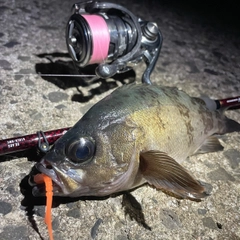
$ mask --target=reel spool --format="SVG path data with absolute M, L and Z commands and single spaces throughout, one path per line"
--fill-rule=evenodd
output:
M 118 73 L 122 73 L 132 69 L 129 65 L 131 63 L 137 63 L 143 59 L 147 65 L 142 77 L 142 81 L 151 84 L 150 77 L 160 52 L 162 43 L 162 36 L 156 23 L 139 20 L 135 15 L 125 8 L 119 5 L 112 3 L 89 1 L 86 2 L 73 4 L 74 12 L 68 22 L 66 32 L 66 39 L 68 50 L 72 59 L 82 68 L 88 65 L 95 64 L 99 64 L 95 70 L 96 75 L 100 78 L 108 78 Z

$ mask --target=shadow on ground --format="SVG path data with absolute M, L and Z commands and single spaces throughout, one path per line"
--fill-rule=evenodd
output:
M 117 80 L 122 84 L 130 83 L 135 81 L 136 76 L 135 71 L 131 70 L 125 73 L 117 74 L 110 79 L 92 78 L 83 77 L 63 76 L 68 74 L 71 75 L 95 75 L 95 71 L 96 65 L 87 66 L 83 68 L 79 68 L 71 59 L 68 53 L 55 52 L 51 53 L 45 53 L 37 55 L 40 58 L 45 60 L 45 62 L 36 63 L 35 67 L 36 73 L 41 74 L 51 74 L 64 75 L 62 76 L 42 76 L 43 79 L 54 84 L 58 87 L 64 90 L 75 87 L 79 93 L 72 96 L 72 101 L 83 102 L 87 102 L 95 96 L 103 93 L 118 86 L 116 82 Z M 80 87 L 90 87 L 89 93 L 85 96 L 80 89 Z M 96 83 L 100 83 L 98 87 L 92 87 L 90 86 Z M 48 61 L 46 64 L 46 60 Z
M 53 197 L 52 207 L 55 208 L 62 204 L 66 204 L 75 202 L 80 201 L 94 200 L 101 201 L 109 198 L 110 197 L 116 197 L 122 194 L 122 205 L 125 216 L 129 216 L 131 220 L 136 221 L 138 224 L 146 229 L 151 231 L 151 227 L 146 223 L 144 215 L 142 209 L 141 205 L 136 199 L 130 192 L 125 192 L 121 193 L 117 193 L 113 195 L 104 197 L 98 197 L 92 196 L 75 198 L 65 197 Z M 22 180 L 20 184 L 20 188 L 22 193 L 24 197 L 21 203 L 22 207 L 25 211 L 29 221 L 32 227 L 38 234 L 41 239 L 43 239 L 40 233 L 36 222 L 34 216 L 36 210 L 36 206 L 41 206 L 46 204 L 46 197 L 37 197 L 33 196 L 32 191 L 33 187 L 29 183 L 29 179 L 30 175 L 26 175 Z

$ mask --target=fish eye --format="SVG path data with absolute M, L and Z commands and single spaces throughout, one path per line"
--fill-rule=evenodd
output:
M 91 160 L 94 154 L 95 150 L 95 146 L 94 142 L 87 138 L 81 138 L 73 142 L 68 146 L 66 150 L 66 154 L 73 163 L 81 164 L 82 163 L 86 163 L 86 162 Z

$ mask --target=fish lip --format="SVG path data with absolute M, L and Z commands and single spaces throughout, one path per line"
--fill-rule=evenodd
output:
M 50 177 L 56 184 L 61 185 L 61 182 L 58 177 L 53 168 L 49 169 L 45 167 L 42 163 L 38 163 L 37 165 L 36 163 L 36 169 L 42 173 Z
M 37 171 L 46 175 L 52 179 L 53 183 L 53 191 L 54 195 L 64 195 L 64 186 L 62 182 L 54 170 L 54 168 L 51 164 L 51 167 L 53 167 L 48 169 L 46 164 L 42 162 L 35 164 L 35 169 L 36 167 Z M 34 175 L 37 175 L 35 174 L 29 177 L 29 184 L 34 187 L 33 188 L 32 192 L 34 196 L 45 196 L 46 194 L 45 189 L 45 185 L 44 183 L 38 184 L 35 183 L 33 179 Z

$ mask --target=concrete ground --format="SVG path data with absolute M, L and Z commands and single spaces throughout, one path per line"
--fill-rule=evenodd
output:
M 37 72 L 50 73 L 76 73 L 67 52 L 65 41 L 65 28 L 73 1 L 42 0 L 38 1 L 14 1 L 0 0 L 0 92 L 1 96 L 0 107 L 0 139 L 54 129 L 72 126 L 84 113 L 89 107 L 111 92 L 113 88 L 121 85 L 123 81 L 111 79 L 88 85 L 78 78 L 44 78 L 33 74 Z M 187 200 L 178 200 L 146 185 L 128 194 L 97 200 L 55 200 L 55 207 L 52 211 L 54 235 L 55 239 L 113 239 L 117 240 L 134 239 L 240 239 L 240 137 L 238 132 L 220 137 L 225 151 L 191 157 L 183 164 L 198 179 L 206 183 L 212 194 L 201 202 L 194 202 Z M 190 2 L 166 1 L 124 1 L 120 3 L 145 20 L 156 21 L 164 37 L 164 41 L 160 57 L 152 77 L 153 82 L 163 85 L 178 87 L 193 96 L 204 94 L 216 99 L 240 95 L 240 50 L 239 21 L 233 6 L 229 7 L 230 1 L 225 6 L 213 5 L 203 1 L 204 6 L 192 6 Z M 0 240 L 49 239 L 44 220 L 44 200 L 30 199 L 31 203 L 25 199 L 20 190 L 20 183 L 22 183 L 34 164 L 35 154 L 32 158 L 24 156 L 16 158 L 0 158 Z M 228 111 L 228 116 L 236 120 L 240 120 L 240 110 Z M 144 65 L 140 64 L 135 69 L 137 77 L 141 76 L 141 70 Z M 130 74 L 126 80 L 130 81 L 135 74 Z

